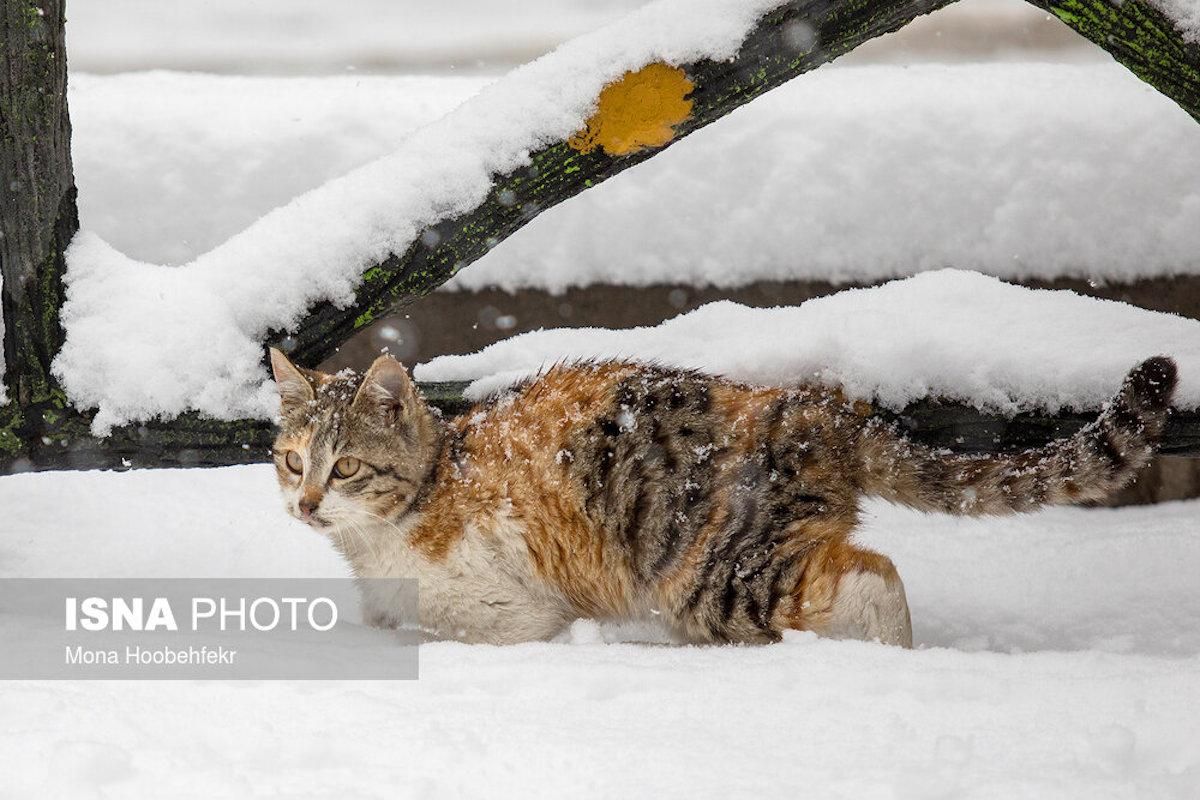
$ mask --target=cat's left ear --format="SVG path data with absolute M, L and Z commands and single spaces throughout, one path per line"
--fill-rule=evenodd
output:
M 373 410 L 382 415 L 386 423 L 395 423 L 416 399 L 415 388 L 404 366 L 390 355 L 383 355 L 376 359 L 365 375 L 352 403 L 352 408 L 366 412 Z

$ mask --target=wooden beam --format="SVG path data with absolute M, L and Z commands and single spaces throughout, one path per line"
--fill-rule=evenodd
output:
M 3 196 L 4 243 L 2 247 L 5 382 L 10 402 L 0 407 L 0 471 L 26 469 L 184 465 L 209 466 L 260 460 L 270 439 L 270 426 L 258 420 L 214 421 L 189 413 L 173 420 L 119 428 L 106 439 L 94 439 L 89 432 L 91 413 L 72 408 L 48 370 L 62 340 L 58 312 L 61 302 L 62 250 L 77 227 L 70 161 L 62 0 L 11 0 L 0 17 L 4 74 L 0 76 L 0 187 L 17 188 Z M 530 166 L 496 177 L 491 194 L 473 211 L 432 225 L 410 248 L 365 271 L 353 304 L 341 310 L 328 303 L 315 306 L 292 335 L 277 330 L 270 338 L 306 366 L 316 365 L 348 337 L 397 305 L 427 294 L 546 209 L 640 162 L 774 87 L 948 4 L 953 0 L 792 0 L 760 19 L 732 61 L 648 66 L 624 80 L 649 82 L 663 90 L 665 116 L 651 136 L 608 130 L 603 106 L 643 94 L 610 87 L 599 97 L 600 110 L 584 129 L 531 155 Z M 1141 77 L 1200 120 L 1200 52 L 1168 18 L 1138 0 L 1032 0 L 1104 48 Z M 972 416 L 969 410 L 940 405 L 940 410 L 900 415 L 918 437 L 929 435 L 951 447 L 999 448 L 1011 441 L 1033 441 L 1071 420 L 1034 416 L 1013 422 Z M 1173 452 L 1196 453 L 1194 416 L 1178 415 L 1169 433 Z M 462 405 L 451 390 L 442 401 L 448 408 Z
M 212 467 L 269 461 L 275 430 L 269 422 L 256 420 L 221 422 L 189 414 L 167 422 L 154 421 L 141 425 L 116 428 L 108 438 L 102 440 L 89 436 L 87 416 L 64 415 L 53 420 L 56 437 L 39 440 L 26 457 L 8 466 L 10 471 L 34 471 L 68 469 L 117 469 L 171 467 Z M 1096 418 L 1098 411 L 1060 413 L 1028 412 L 1010 418 L 984 413 L 965 405 L 934 401 L 919 401 L 898 412 L 879 412 L 882 417 L 896 421 L 914 441 L 955 452 L 1002 452 L 1040 446 L 1055 438 L 1069 436 Z M 1200 457 L 1200 411 L 1174 412 L 1167 426 L 1162 453 Z M 467 382 L 426 382 L 418 385 L 428 402 L 448 417 L 468 412 L 472 404 L 462 396 Z
M 420 235 L 408 249 L 365 271 L 353 304 L 341 309 L 330 303 L 319 304 L 297 325 L 295 332 L 275 331 L 269 339 L 299 364 L 313 367 L 330 355 L 345 339 L 397 307 L 426 295 L 544 211 L 609 178 L 644 161 L 765 92 L 853 50 L 865 42 L 901 28 L 914 19 L 949 4 L 953 0 L 794 0 L 765 15 L 748 35 L 736 57 L 729 61 L 705 60 L 677 67 L 691 87 L 685 98 L 690 105 L 688 115 L 672 125 L 671 137 L 637 149 L 593 147 L 595 136 L 586 130 L 531 154 L 529 166 L 495 177 L 493 188 L 484 201 L 465 215 L 443 220 Z M 641 74 L 626 75 L 626 80 L 641 80 Z
M 1175 102 L 1195 120 L 1200 121 L 1200 43 L 1188 41 L 1179 25 L 1144 0 L 1026 0 L 1033 5 L 1048 12 L 1108 53 L 1141 79 Z

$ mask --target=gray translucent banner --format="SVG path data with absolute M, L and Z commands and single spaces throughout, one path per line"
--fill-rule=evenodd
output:
M 414 679 L 418 677 L 417 581 L 386 579 L 21 579 L 0 579 L 0 679 Z M 360 599 L 362 592 L 373 598 L 371 619 L 387 628 L 365 626 Z

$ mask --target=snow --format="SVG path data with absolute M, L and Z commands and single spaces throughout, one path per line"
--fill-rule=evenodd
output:
M 68 28 L 68 55 L 74 68 L 106 72 L 152 68 L 247 72 L 316 72 L 346 69 L 387 70 L 439 67 L 487 68 L 493 63 L 514 65 L 542 54 L 560 42 L 604 25 L 645 4 L 646 0 L 443 0 L 435 4 L 422 0 L 343 0 L 334 4 L 323 0 L 206 0 L 201 4 L 190 0 L 106 0 L 102 3 L 80 3 L 71 12 Z
M 219 245 L 273 209 L 299 195 L 396 149 L 416 129 L 451 111 L 489 82 L 489 78 L 340 76 L 278 79 L 159 72 L 100 77 L 73 73 L 70 82 L 73 154 L 82 225 L 134 259 L 179 265 Z
M 670 281 L 734 286 L 760 279 L 872 280 L 955 263 L 1010 277 L 1073 275 L 1115 280 L 1200 268 L 1200 133 L 1187 115 L 1116 66 L 1010 64 L 824 69 L 759 100 L 643 165 L 547 213 L 454 280 L 459 289 L 491 285 L 559 289 L 602 281 L 640 285 Z M 479 79 L 236 79 L 158 74 L 84 79 L 75 87 L 76 149 L 85 229 L 70 249 L 65 346 L 54 366 L 75 403 L 100 408 L 95 429 L 192 408 L 220 417 L 269 416 L 274 398 L 263 387 L 260 338 L 267 329 L 287 327 L 317 297 L 347 301 L 362 269 L 390 250 L 401 250 L 426 221 L 472 204 L 485 190 L 488 173 L 512 167 L 524 151 L 492 147 L 552 122 L 569 131 L 577 122 L 515 115 L 557 60 L 585 61 L 600 48 L 579 45 L 486 88 Z M 395 146 L 397 152 L 267 213 L 293 195 Z M 232 234 L 228 241 L 174 270 L 139 262 L 180 261 Z M 423 122 L 464 100 L 467 104 L 425 128 Z M 96 235 L 96 230 L 137 257 L 127 258 Z
M 583 358 L 634 358 L 701 370 L 759 384 L 786 385 L 809 381 L 843 387 L 851 397 L 870 400 L 897 410 L 918 399 L 934 396 L 956 399 L 986 411 L 1010 414 L 1031 409 L 1096 408 L 1112 397 L 1125 374 L 1141 360 L 1160 353 L 1174 356 L 1181 372 L 1176 407 L 1200 407 L 1200 322 L 1066 291 L 1028 289 L 973 272 L 944 269 L 866 289 L 847 290 L 793 307 L 751 308 L 727 301 L 715 302 L 652 327 L 618 330 L 583 328 L 544 330 L 513 336 L 473 354 L 439 357 L 414 369 L 418 381 L 472 380 L 467 396 L 480 398 L 563 360 Z
M 1200 536 L 1200 501 L 1114 510 L 1055 509 L 1023 517 L 967 519 L 922 514 L 869 501 L 860 540 L 894 559 L 908 587 L 917 651 L 791 635 L 776 647 L 675 648 L 653 624 L 577 623 L 555 643 L 500 648 L 443 643 L 423 646 L 418 682 L 0 682 L 0 797 L 196 797 L 663 796 L 1194 798 L 1200 790 Z M 96 427 L 194 408 L 219 416 L 270 416 L 277 400 L 260 365 L 262 331 L 292 321 L 315 297 L 347 298 L 363 266 L 412 239 L 424 221 L 477 200 L 491 171 L 517 164 L 540 142 L 578 127 L 599 84 L 645 58 L 687 56 L 662 41 L 723 53 L 762 3 L 704 2 L 664 4 L 513 75 L 431 125 L 488 84 L 488 79 L 406 78 L 241 79 L 162 74 L 72 78 L 74 149 L 85 229 L 70 253 L 68 343 L 56 367 L 75 401 L 102 408 Z M 964 65 L 823 69 L 760 100 L 651 161 L 549 213 L 459 277 L 454 288 L 686 282 L 734 286 L 761 279 L 869 280 L 954 264 L 1010 277 L 1070 275 L 1105 280 L 1200 270 L 1200 165 L 1193 121 L 1116 66 Z M 541 332 L 417 369 L 419 378 L 477 378 L 476 395 L 566 356 L 639 356 L 780 384 L 815 377 L 894 407 L 932 392 L 995 410 L 1099 404 L 1136 360 L 1165 351 L 1181 363 L 1181 405 L 1200 405 L 1200 323 L 1058 292 L 1032 292 L 971 273 L 945 271 L 779 310 L 714 304 L 650 330 Z M 339 577 L 349 573 L 325 541 L 283 514 L 271 467 L 0 476 L 0 577 Z M 107 70 L 136 64 L 302 70 L 349 64 L 458 61 L 471 51 L 497 62 L 535 52 L 637 0 L 574 0 L 320 3 L 314 0 L 111 2 L 72 7 L 71 65 Z M 729 12 L 721 31 L 660 25 L 674 8 L 706 6 Z
M 1150 4 L 1156 7 L 1175 23 L 1183 35 L 1184 40 L 1194 43 L 1200 43 L 1200 0 L 1150 0 Z
M 93 233 L 81 232 L 67 252 L 66 299 L 62 314 L 67 339 L 54 365 L 55 374 L 75 404 L 99 409 L 93 428 L 100 433 L 117 424 L 157 414 L 176 414 L 189 407 L 220 417 L 269 414 L 267 392 L 247 391 L 260 367 L 258 343 L 269 329 L 289 328 L 319 299 L 348 304 L 362 271 L 392 252 L 403 252 L 424 227 L 447 216 L 468 211 L 486 196 L 492 177 L 528 163 L 528 153 L 551 141 L 562 141 L 584 125 L 603 86 L 630 70 L 654 62 L 680 63 L 732 57 L 755 20 L 780 0 L 660 0 L 601 30 L 579 38 L 489 86 L 448 116 L 413 133 L 396 152 L 291 201 L 208 253 L 177 269 L 163 269 L 122 256 Z
M 790 82 L 640 166 L 544 213 L 450 283 L 454 288 L 546 289 L 553 292 L 600 283 L 741 286 L 757 281 L 808 279 L 834 282 L 871 282 L 941 267 L 961 267 L 1015 279 L 1067 277 L 1117 283 L 1155 275 L 1200 274 L 1200 127 L 1183 111 L 1114 62 L 1099 64 L 940 64 L 824 69 Z
M 104 4 L 86 3 L 73 10 L 68 25 L 68 54 L 73 70 L 103 72 L 166 69 L 265 74 L 311 74 L 319 72 L 500 71 L 549 51 L 560 42 L 587 31 L 645 4 L 645 0 L 444 0 L 435 4 L 413 0 L 344 0 L 335 4 L 313 0 L 207 0 L 203 4 L 178 0 L 107 0 Z M 849 56 L 850 61 L 1022 59 L 1107 59 L 1106 55 L 1044 12 L 1021 0 L 963 0 L 917 21 L 897 34 L 873 41 Z
M 1151 275 L 1200 272 L 1200 129 L 1185 113 L 1116 64 L 957 64 L 826 68 L 792 81 L 645 163 L 545 213 L 453 280 L 450 288 L 563 289 L 600 283 L 742 286 L 757 280 L 871 281 L 944 266 L 967 267 L 1008 278 L 1069 277 L 1118 282 Z M 157 73 L 114 77 L 74 76 L 71 93 L 75 159 L 83 225 L 134 259 L 174 265 L 198 257 L 289 199 L 401 146 L 409 133 L 458 105 L 492 79 L 427 77 L 235 78 Z
M 907 584 L 918 650 L 792 636 L 777 646 L 706 648 L 648 646 L 629 639 L 656 639 L 654 629 L 579 622 L 559 642 L 502 648 L 444 643 L 423 646 L 418 682 L 8 682 L 0 688 L 0 761 L 7 766 L 1 796 L 213 797 L 273 793 L 307 797 L 550 796 L 700 796 L 1192 798 L 1200 785 L 1200 627 L 1198 501 L 1116 510 L 1058 509 L 1018 518 L 958 519 L 867 503 L 862 542 L 892 556 Z M 348 573 L 325 541 L 282 513 L 269 465 L 210 470 L 35 474 L 0 477 L 0 576 L 340 576 Z

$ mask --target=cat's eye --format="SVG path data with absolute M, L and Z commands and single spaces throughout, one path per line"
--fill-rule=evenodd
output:
M 336 461 L 333 468 L 333 472 L 336 477 L 344 479 L 351 477 L 359 471 L 360 467 L 360 460 L 354 457 L 347 456 L 341 458 Z
M 303 470 L 303 460 L 297 451 L 288 451 L 285 457 L 285 463 L 289 470 L 296 474 L 302 474 Z

